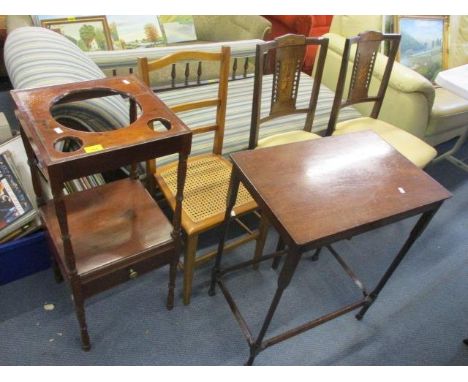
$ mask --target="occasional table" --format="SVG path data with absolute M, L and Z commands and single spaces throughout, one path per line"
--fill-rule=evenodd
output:
M 438 85 L 449 90 L 455 94 L 463 98 L 468 99 L 468 64 L 464 65 L 439 72 L 435 80 Z M 453 148 L 438 157 L 435 161 L 439 161 L 445 159 L 449 161 L 458 167 L 468 172 L 468 164 L 454 156 L 459 150 L 467 139 L 468 133 L 468 119 L 464 131 L 458 139 Z
M 233 166 L 223 236 L 220 241 L 211 280 L 210 295 L 215 293 L 216 283 L 220 287 L 250 347 L 250 356 L 246 365 L 252 365 L 257 354 L 269 347 L 353 310 L 361 308 L 356 318 L 362 318 L 415 241 L 422 233 L 445 199 L 452 196 L 447 190 L 423 171 L 415 166 L 372 131 L 361 132 L 232 154 Z M 270 338 L 264 339 L 273 316 L 284 291 L 289 284 L 304 252 L 327 247 L 362 291 L 364 298 L 340 309 Z M 369 292 L 330 244 L 415 215 L 422 214 L 399 252 L 374 289 Z M 278 232 L 285 249 L 259 258 L 222 269 L 221 264 L 224 244 L 240 182 L 246 187 L 272 225 Z M 277 256 L 285 256 L 282 268 L 279 273 L 276 291 L 258 335 L 254 337 L 223 280 L 225 274 Z

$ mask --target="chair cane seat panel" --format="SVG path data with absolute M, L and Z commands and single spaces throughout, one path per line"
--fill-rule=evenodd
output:
M 222 156 L 209 154 L 200 156 L 188 158 L 187 175 L 184 190 L 184 195 L 182 215 L 182 226 L 188 234 L 207 230 L 221 223 L 224 219 L 229 182 L 231 174 L 232 164 Z M 155 177 L 171 207 L 175 206 L 175 193 L 177 189 L 177 162 L 157 168 Z M 247 190 L 242 184 L 239 190 L 235 210 L 236 214 L 242 214 L 254 210 L 257 206 Z
M 321 138 L 321 136 L 317 134 L 308 132 L 303 130 L 299 130 L 295 131 L 291 131 L 267 137 L 260 140 L 258 142 L 257 148 L 270 147 L 290 143 Z
M 371 130 L 376 133 L 399 152 L 418 167 L 423 168 L 436 157 L 437 151 L 431 146 L 415 136 L 393 125 L 380 120 L 368 117 L 364 117 L 342 122 L 336 125 L 336 129 L 333 135 L 339 135 L 366 130 Z

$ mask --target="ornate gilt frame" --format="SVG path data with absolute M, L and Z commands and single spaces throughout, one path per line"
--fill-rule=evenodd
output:
M 51 19 L 47 19 L 41 20 L 41 26 L 50 29 L 55 25 L 59 25 L 76 23 L 97 22 L 102 22 L 107 48 L 107 50 L 113 50 L 113 45 L 111 37 L 110 30 L 108 25 L 106 16 L 86 16 L 84 17 L 72 17 Z
M 400 23 L 401 19 L 409 19 L 432 20 L 442 20 L 443 22 L 442 50 L 442 65 L 441 69 L 447 69 L 448 65 L 449 41 L 449 16 L 445 15 L 428 15 L 424 16 L 418 15 L 398 15 L 394 17 L 394 29 L 395 33 L 400 33 Z M 400 51 L 399 51 L 396 58 L 400 62 Z

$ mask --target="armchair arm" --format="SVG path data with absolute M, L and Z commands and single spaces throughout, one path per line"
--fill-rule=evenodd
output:
M 424 138 L 435 96 L 434 88 L 428 80 L 414 71 L 400 64 L 395 62 L 381 111 L 378 118 L 407 131 L 419 137 Z M 329 38 L 329 47 L 322 82 L 333 91 L 335 91 L 341 62 L 345 38 L 334 33 L 329 33 L 323 36 Z M 375 92 L 381 81 L 386 61 L 386 57 L 380 53 L 377 58 L 369 92 Z M 359 104 L 354 106 L 364 115 L 370 115 L 372 104 Z M 352 63 L 350 59 L 348 73 L 351 72 Z

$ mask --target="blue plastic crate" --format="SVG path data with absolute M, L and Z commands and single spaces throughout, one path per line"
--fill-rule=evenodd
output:
M 44 230 L 7 243 L 0 244 L 0 285 L 2 285 L 21 278 L 35 273 L 50 267 L 50 255 Z

